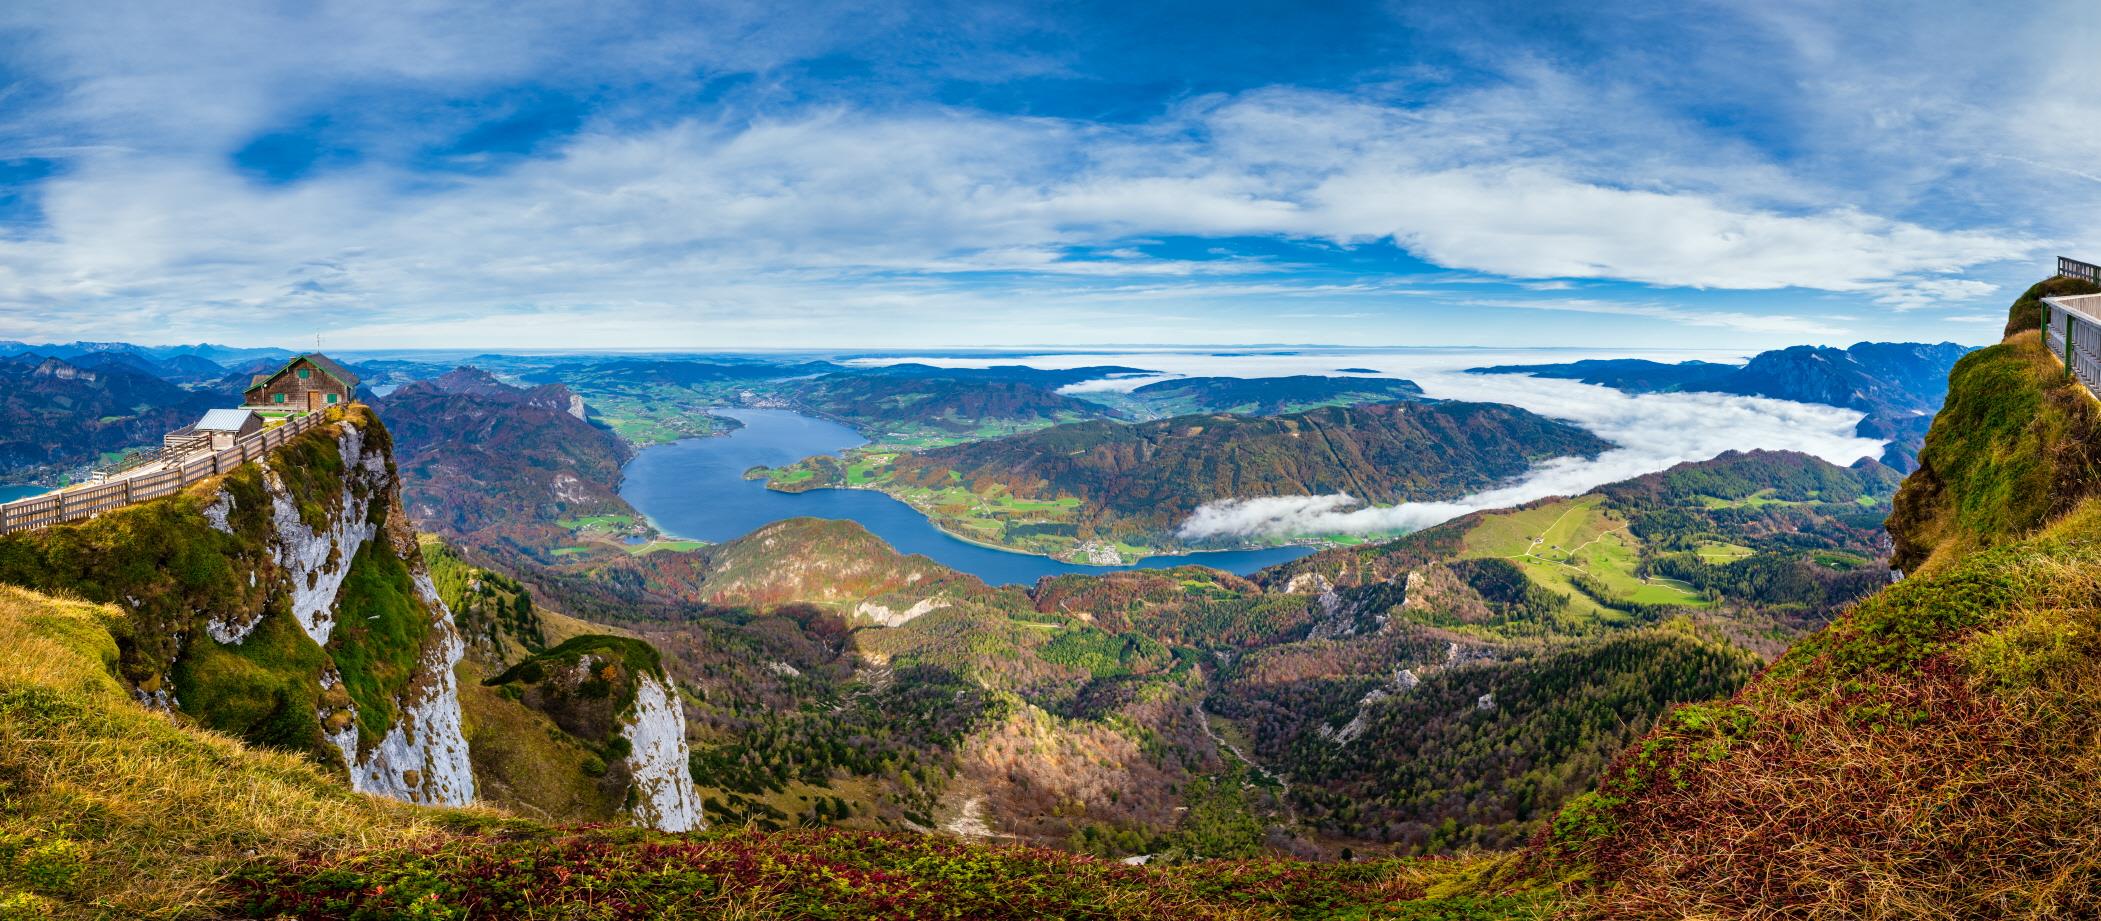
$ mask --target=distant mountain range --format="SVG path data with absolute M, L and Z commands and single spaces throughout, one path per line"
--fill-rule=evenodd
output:
M 74 363 L 57 358 L 25 353 L 0 359 L 0 478 L 19 479 L 56 476 L 71 468 L 94 463 L 99 455 L 157 442 L 165 433 L 194 421 L 204 410 L 220 404 L 217 395 L 186 390 L 115 357 Z
M 33 344 L 8 340 L 0 342 L 0 356 L 31 354 L 70 359 L 93 354 L 125 354 L 139 356 L 158 362 L 180 357 L 200 358 L 221 366 L 229 366 L 259 359 L 285 360 L 297 354 L 291 350 L 273 347 L 247 348 L 204 343 L 185 345 L 147 346 L 121 342 L 102 342 L 78 341 L 67 343 Z
M 1603 385 L 1631 392 L 1717 392 L 1824 404 L 1860 410 L 1868 414 L 1857 429 L 1862 436 L 1892 440 L 1882 460 L 1902 472 L 1912 469 L 1930 419 L 1947 395 L 1949 370 L 1973 348 L 1947 342 L 1937 344 L 1861 342 L 1845 349 L 1815 346 L 1800 346 L 1760 353 L 1743 366 L 1696 361 L 1672 364 L 1639 359 L 1590 360 L 1559 364 L 1503 365 L 1470 369 L 1472 373 L 1517 373 Z

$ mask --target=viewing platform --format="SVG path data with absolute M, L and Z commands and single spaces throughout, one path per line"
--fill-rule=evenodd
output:
M 2065 366 L 2068 373 L 2078 378 L 2091 394 L 2101 397 L 2101 294 L 2043 297 L 2042 331 L 2045 345 Z M 2101 284 L 2101 266 L 2061 257 L 2058 261 L 2058 275 Z
M 99 480 L 0 505 L 0 534 L 34 529 L 93 517 L 103 512 L 173 494 L 189 485 L 232 470 L 242 464 L 259 458 L 292 438 L 317 426 L 332 413 L 306 412 L 216 446 L 208 438 L 194 450 L 151 452 L 151 460 Z

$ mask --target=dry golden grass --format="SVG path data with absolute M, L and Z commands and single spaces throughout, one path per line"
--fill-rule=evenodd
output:
M 383 844 L 429 833 L 445 815 L 355 794 L 301 757 L 247 748 L 235 740 L 191 727 L 136 704 L 111 673 L 118 651 L 108 626 L 124 616 L 112 607 L 62 600 L 0 585 L 0 915 L 0 919 L 55 917 L 159 918 L 210 915 L 221 876 L 240 863 L 326 846 Z
M 1804 919 L 2101 918 L 2101 540 L 2101 501 L 2076 510 L 2033 542 L 1937 569 L 1894 593 L 1915 600 L 1899 616 L 1876 620 L 1878 598 L 1837 623 L 1816 654 L 1785 661 L 1726 707 L 1707 708 L 1714 718 L 1681 718 L 1620 759 L 1604 792 L 1621 801 L 1594 840 L 1575 835 L 1566 848 L 1589 872 L 1583 914 L 1596 918 Z M 1943 634 L 1900 635 L 1924 614 L 1973 605 Z

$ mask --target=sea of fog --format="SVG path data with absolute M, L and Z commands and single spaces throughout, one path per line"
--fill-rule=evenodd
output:
M 1595 487 L 1736 450 L 1768 449 L 1803 452 L 1843 466 L 1881 453 L 1885 443 L 1853 434 L 1862 412 L 1824 405 L 1711 393 L 1631 394 L 1607 387 L 1521 375 L 1463 373 L 1470 368 L 1501 365 L 1562 363 L 1591 358 L 1637 357 L 1669 362 L 1695 358 L 1712 361 L 1741 360 L 1742 353 L 1441 349 L 1180 350 L 1023 354 L 991 356 L 890 356 L 856 359 L 861 364 L 921 363 L 944 367 L 1019 365 L 1047 369 L 1118 365 L 1155 373 L 1080 382 L 1065 391 L 1128 390 L 1158 380 L 1199 376 L 1254 378 L 1299 375 L 1406 377 L 1434 398 L 1505 403 L 1583 427 L 1617 446 L 1592 459 L 1568 458 L 1545 462 L 1512 482 L 1453 501 L 1369 506 L 1346 494 L 1303 497 L 1255 497 L 1215 502 L 1196 511 L 1180 528 L 1188 539 L 1223 539 L 1294 535 L 1379 533 L 1416 530 L 1477 510 L 1510 506 L 1551 496 L 1578 494 Z M 1361 374 L 1338 375 L 1344 369 L 1363 369 Z

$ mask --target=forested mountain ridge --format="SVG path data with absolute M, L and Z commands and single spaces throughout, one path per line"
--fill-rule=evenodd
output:
M 1471 373 L 1512 373 L 1575 380 L 1636 392 L 1702 391 L 1760 396 L 1846 407 L 1873 413 L 1897 411 L 1933 411 L 1947 391 L 1947 371 L 1970 349 L 1953 343 L 1887 343 L 1861 342 L 1845 349 L 1819 346 L 1798 346 L 1758 353 L 1742 366 L 1691 360 L 1675 364 L 1639 359 L 1590 360 L 1564 364 L 1508 365 L 1473 368 Z
M 1110 557 L 1181 545 L 1174 531 L 1198 506 L 1223 499 L 1344 493 L 1372 503 L 1454 498 L 1516 476 L 1545 458 L 1598 454 L 1610 445 L 1577 427 L 1500 404 L 1433 402 L 1330 407 L 1279 416 L 1199 415 L 1135 424 L 1089 422 L 913 453 L 863 452 L 841 458 L 819 457 L 765 473 L 772 488 L 791 490 L 845 486 L 881 488 L 915 505 L 951 532 L 1012 548 L 1070 556 L 1086 556 L 1084 547 L 1109 548 Z
M 165 433 L 193 422 L 205 409 L 218 404 L 210 396 L 187 391 L 142 370 L 120 363 L 89 367 L 31 353 L 0 358 L 0 476 L 8 479 L 40 477 L 51 478 L 67 470 L 90 464 L 103 454 L 156 443 Z
M 634 452 L 619 436 L 590 420 L 585 404 L 559 383 L 523 388 L 508 386 L 483 370 L 462 367 L 437 378 L 405 384 L 374 405 L 393 431 L 407 509 L 421 527 L 478 547 L 511 546 L 539 554 L 576 542 L 577 521 L 607 522 L 600 530 L 607 540 L 640 517 L 616 494 L 622 467 Z
M 1395 378 L 1297 375 L 1267 378 L 1200 377 L 1165 380 L 1136 387 L 1128 392 L 1098 391 L 1076 394 L 1080 399 L 1098 402 L 1144 420 L 1205 413 L 1227 413 L 1270 415 L 1300 412 L 1325 406 L 1343 406 L 1424 398 L 1422 389 L 1414 382 Z

